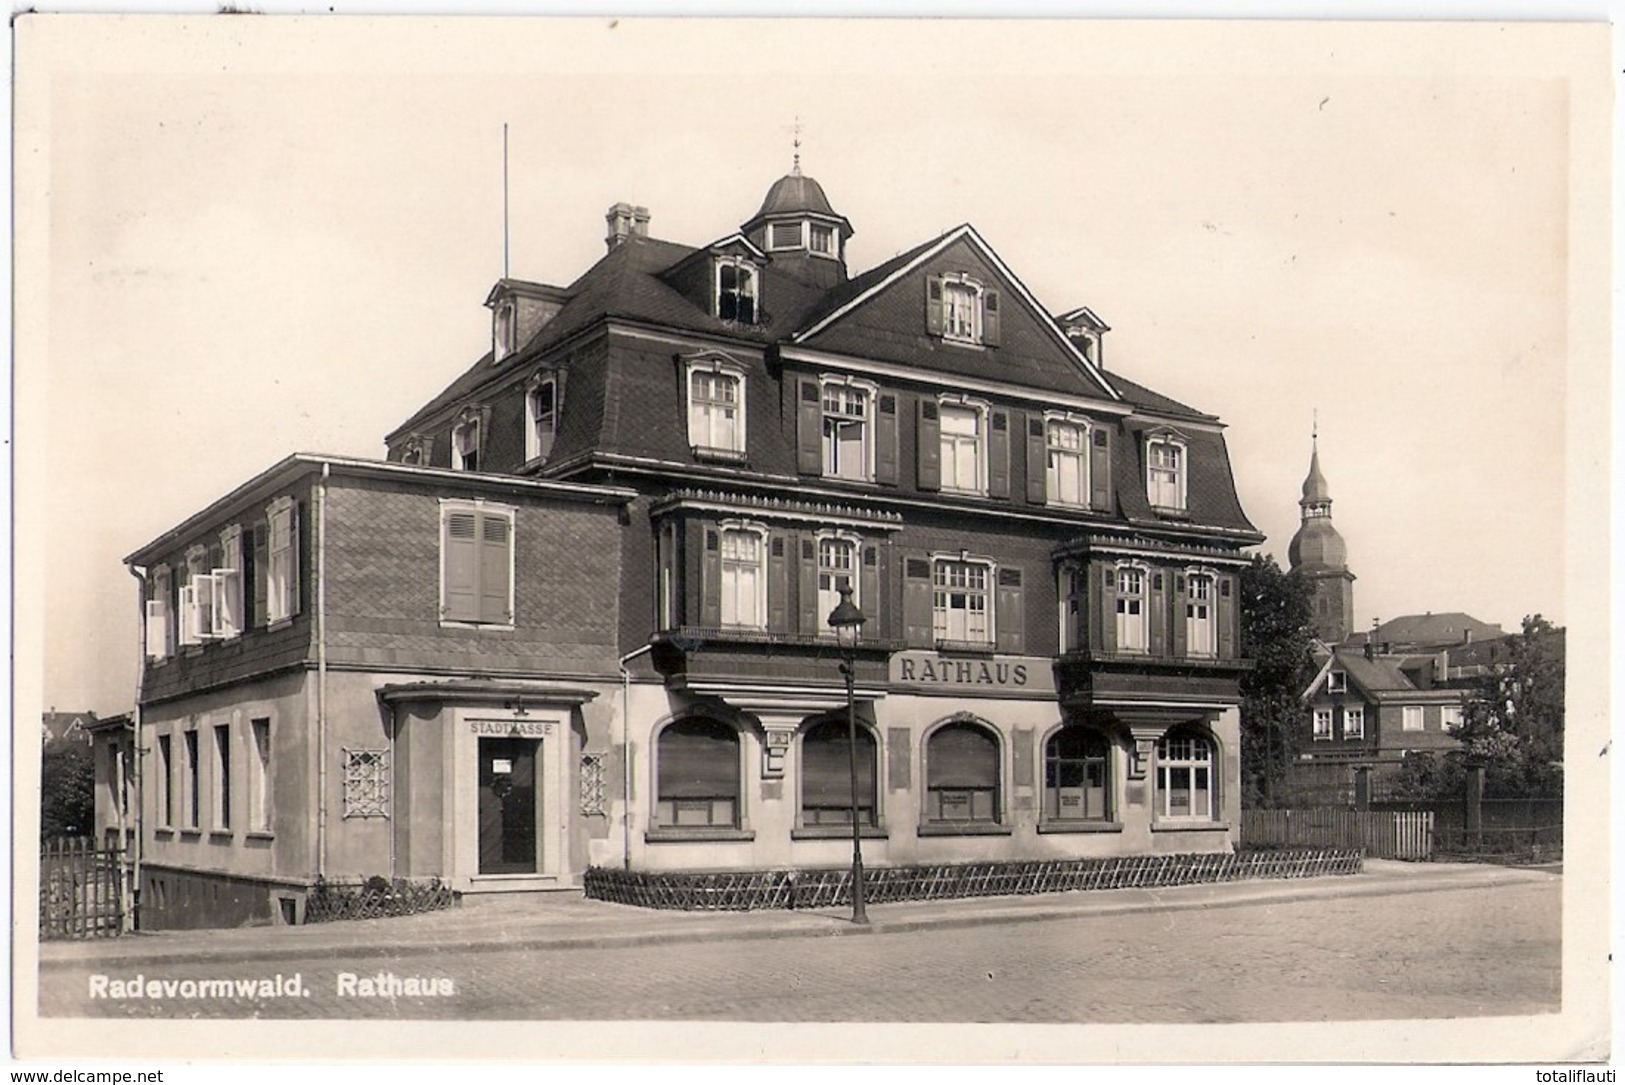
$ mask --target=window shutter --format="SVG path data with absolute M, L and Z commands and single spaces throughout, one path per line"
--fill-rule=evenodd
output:
M 909 647 L 926 648 L 934 646 L 933 609 L 933 589 L 930 560 L 924 558 L 908 557 L 903 560 L 903 612 L 905 640 Z
M 1034 412 L 1027 415 L 1026 467 L 1027 475 L 1027 501 L 1036 504 L 1045 504 L 1047 497 L 1047 449 L 1044 419 L 1041 414 Z
M 265 524 L 256 522 L 252 530 L 250 547 L 252 552 L 248 567 L 252 569 L 253 581 L 252 592 L 248 595 L 253 601 L 253 619 L 256 624 L 266 624 L 269 614 L 267 589 L 268 581 L 268 551 Z
M 899 447 L 898 404 L 896 393 L 881 392 L 877 396 L 877 406 L 875 420 L 875 462 L 876 482 L 895 486 L 899 480 Z
M 1022 581 L 1022 569 L 1013 567 L 1005 567 L 997 570 L 996 623 L 996 651 L 1008 653 L 1021 653 L 1025 651 L 1025 622 Z
M 790 585 L 789 562 L 786 550 L 787 540 L 783 533 L 774 533 L 768 538 L 767 583 L 767 610 L 768 629 L 773 632 L 787 633 L 791 631 L 789 620 L 789 601 Z
M 721 625 L 720 537 L 717 530 L 708 527 L 703 530 L 704 542 L 701 560 L 701 625 L 714 630 Z
M 943 282 L 940 276 L 928 276 L 926 280 L 926 329 L 928 335 L 939 336 L 943 335 Z
M 941 440 L 938 405 L 934 399 L 922 398 L 918 402 L 917 451 L 917 486 L 921 491 L 935 491 L 941 489 Z
M 504 516 L 486 513 L 479 515 L 478 604 L 478 621 L 496 624 L 510 624 L 513 617 L 510 605 L 510 572 L 512 568 L 512 541 L 509 520 Z
M 1216 606 L 1217 642 L 1217 656 L 1222 659 L 1233 659 L 1237 657 L 1238 619 L 1234 588 L 1235 578 L 1232 574 L 1218 577 Z
M 1187 611 L 1190 594 L 1189 577 L 1177 574 L 1174 578 L 1174 590 L 1171 601 L 1172 639 L 1172 653 L 1175 657 L 1184 658 L 1189 653 Z
M 818 613 L 816 541 L 813 535 L 804 533 L 799 536 L 799 559 L 797 563 L 797 578 L 798 630 L 802 635 L 813 636 L 825 631 L 825 616 Z
M 1090 498 L 1091 507 L 1096 511 L 1111 512 L 1113 503 L 1111 468 L 1111 433 L 1105 426 L 1097 425 L 1092 428 L 1090 472 L 1091 493 Z
M 1116 652 L 1116 568 L 1110 564 L 1097 562 L 1094 566 L 1099 618 L 1092 628 L 1091 647 L 1108 655 Z
M 1165 656 L 1169 653 L 1168 634 L 1171 588 L 1168 576 L 1161 572 L 1152 572 L 1148 577 L 1146 606 L 1148 611 L 1147 634 L 1148 638 L 1147 651 L 1154 656 Z M 1178 627 L 1178 639 L 1183 642 L 1182 623 Z
M 1008 498 L 1010 494 L 1010 415 L 1006 410 L 992 410 L 988 449 L 988 476 L 989 496 L 995 498 Z
M 443 559 L 443 578 L 442 619 L 452 621 L 478 621 L 480 611 L 478 586 L 479 564 L 478 518 L 473 511 L 447 511 L 444 518 Z
M 797 378 L 798 389 L 797 404 L 797 471 L 803 474 L 818 475 L 822 471 L 822 408 L 819 382 L 813 378 Z
M 882 639 L 884 635 L 882 618 L 883 610 L 880 585 L 878 548 L 872 544 L 861 545 L 861 565 L 858 571 L 858 587 L 860 599 L 860 607 L 867 619 L 861 631 L 864 639 Z
M 167 638 L 167 626 L 165 606 L 161 599 L 148 599 L 145 604 L 146 618 L 145 651 L 148 658 L 162 658 L 166 656 Z
M 985 290 L 983 294 L 983 333 L 982 340 L 984 345 L 995 346 L 1001 343 L 1000 318 L 1000 293 L 996 290 Z

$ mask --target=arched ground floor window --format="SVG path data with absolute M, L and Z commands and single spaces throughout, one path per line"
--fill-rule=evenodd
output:
M 928 738 L 925 752 L 927 789 L 925 821 L 935 823 L 997 823 L 1000 818 L 1000 757 L 997 737 L 986 727 L 967 721 L 953 721 L 937 729 Z
M 658 827 L 702 828 L 707 827 L 738 828 L 740 807 L 740 741 L 737 729 L 715 720 L 696 717 L 675 721 L 660 732 L 657 742 L 657 787 L 655 822 Z
M 814 723 L 804 731 L 801 741 L 801 818 L 804 825 L 850 825 L 852 802 L 849 732 L 847 720 L 843 716 L 828 718 Z M 876 742 L 871 731 L 859 724 L 856 739 L 858 821 L 860 825 L 877 825 Z

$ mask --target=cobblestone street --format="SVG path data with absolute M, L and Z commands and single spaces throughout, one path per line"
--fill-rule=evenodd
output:
M 1208 910 L 1157 911 L 855 936 L 515 951 L 410 949 L 396 955 L 346 961 L 342 953 L 234 963 L 227 959 L 143 965 L 53 964 L 41 973 L 40 1011 L 46 1016 L 189 1017 L 345 1017 L 485 1019 L 623 1019 L 801 1021 L 1187 1023 L 1450 1017 L 1554 1012 L 1559 1008 L 1560 878 L 1546 881 L 1388 897 L 1347 897 L 1248 904 Z M 262 977 L 300 974 L 306 997 L 208 1000 L 91 1000 L 92 975 L 163 980 Z M 340 997 L 339 976 L 447 977 L 456 991 L 451 997 Z

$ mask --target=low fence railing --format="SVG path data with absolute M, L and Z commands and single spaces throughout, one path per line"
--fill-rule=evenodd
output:
M 1349 849 L 1308 849 L 1289 851 L 1154 855 L 1083 859 L 937 864 L 872 868 L 865 872 L 865 899 L 870 903 L 881 903 L 1124 888 L 1156 888 L 1257 878 L 1296 878 L 1360 873 L 1362 853 Z M 594 867 L 585 872 L 584 889 L 586 897 L 646 908 L 693 911 L 804 909 L 847 905 L 853 897 L 850 868 L 697 872 L 643 872 Z
M 1247 847 L 1312 847 L 1357 848 L 1374 858 L 1425 860 L 1431 857 L 1434 845 L 1434 815 L 1428 811 L 1372 811 L 1341 807 L 1243 810 L 1240 842 Z
M 40 935 L 45 939 L 108 937 L 121 933 L 124 921 L 123 853 L 115 849 L 98 849 L 90 837 L 50 839 L 42 843 L 40 862 Z
M 305 923 L 315 923 L 409 915 L 453 907 L 457 902 L 457 896 L 450 887 L 434 879 L 424 882 L 397 879 L 393 881 L 379 877 L 360 883 L 319 882 L 305 901 Z

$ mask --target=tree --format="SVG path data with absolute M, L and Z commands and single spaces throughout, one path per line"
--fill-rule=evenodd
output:
M 94 764 L 91 748 L 82 742 L 60 741 L 46 744 L 43 751 L 41 786 L 41 837 L 76 836 L 90 836 L 94 830 Z
M 1244 805 L 1270 804 L 1291 751 L 1291 737 L 1303 718 L 1300 696 L 1313 674 L 1311 654 L 1312 588 L 1298 572 L 1283 572 L 1271 556 L 1256 556 L 1240 575 L 1241 651 L 1254 665 L 1241 677 L 1241 767 Z
M 1456 736 L 1463 742 L 1460 752 L 1451 755 L 1465 767 L 1481 766 L 1485 772 L 1486 797 L 1520 797 L 1561 795 L 1564 721 L 1565 633 L 1537 614 L 1524 618 L 1521 632 L 1509 638 L 1509 659 L 1491 667 L 1465 705 L 1464 721 Z

